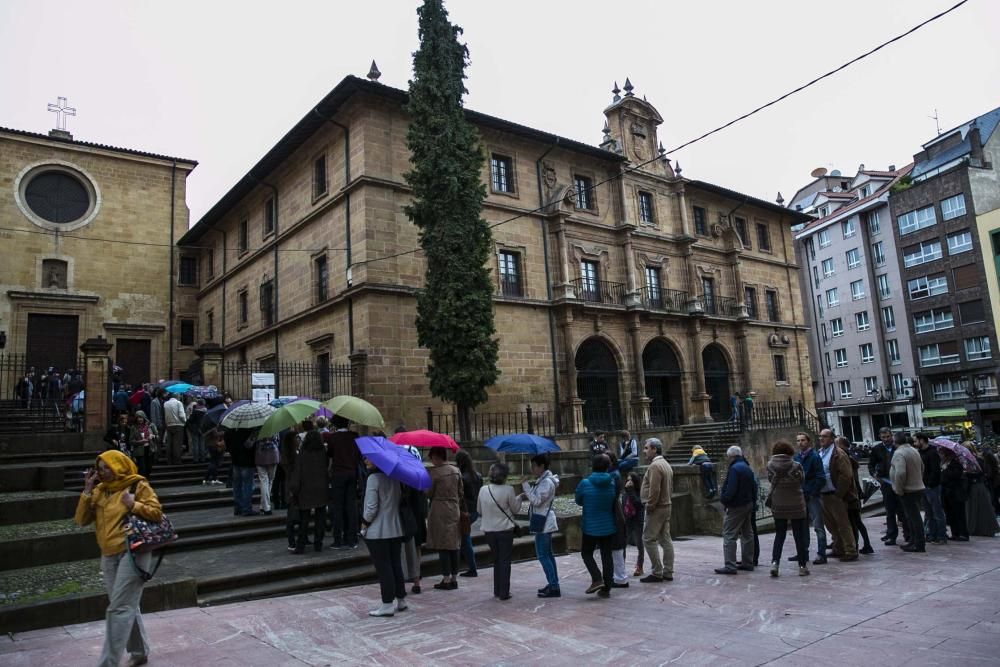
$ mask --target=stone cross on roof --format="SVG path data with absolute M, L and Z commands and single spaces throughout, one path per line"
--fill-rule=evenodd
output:
M 76 116 L 76 109 L 67 105 L 67 98 L 59 96 L 56 104 L 48 103 L 48 111 L 56 113 L 57 119 L 57 124 L 56 129 L 66 131 L 66 116 Z

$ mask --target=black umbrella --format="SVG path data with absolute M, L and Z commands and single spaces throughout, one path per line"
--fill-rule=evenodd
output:
M 202 419 L 201 426 L 202 434 L 218 427 L 221 420 L 227 409 L 226 405 L 222 403 L 207 410 Z

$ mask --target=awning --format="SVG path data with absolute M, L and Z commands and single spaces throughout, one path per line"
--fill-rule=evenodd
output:
M 959 407 L 953 408 L 926 409 L 922 411 L 922 417 L 929 419 L 936 418 L 959 417 L 967 417 L 968 415 L 966 409 Z

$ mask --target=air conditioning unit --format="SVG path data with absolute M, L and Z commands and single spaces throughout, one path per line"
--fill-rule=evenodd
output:
M 910 398 L 914 397 L 915 393 L 914 389 L 911 385 L 910 387 L 904 387 L 902 394 L 903 397 Z
M 913 388 L 913 379 L 905 376 L 902 380 L 902 388 Z M 912 395 L 912 391 L 911 393 L 907 395 Z

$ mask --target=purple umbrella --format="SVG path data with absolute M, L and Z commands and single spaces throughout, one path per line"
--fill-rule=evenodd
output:
M 946 449 L 952 452 L 959 460 L 963 469 L 967 473 L 975 474 L 981 472 L 980 467 L 975 457 L 969 449 L 963 445 L 944 437 L 937 437 L 932 440 L 931 444 L 941 449 Z
M 431 479 L 422 462 L 411 454 L 407 449 L 398 446 L 381 437 L 361 437 L 355 440 L 360 453 L 389 478 L 416 489 L 425 491 L 431 488 Z

